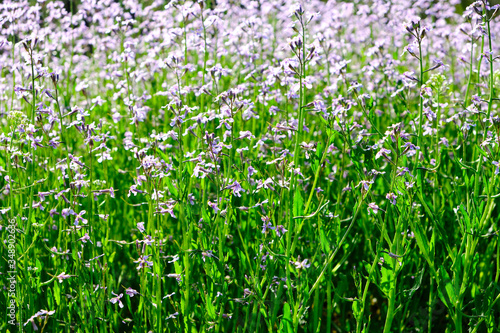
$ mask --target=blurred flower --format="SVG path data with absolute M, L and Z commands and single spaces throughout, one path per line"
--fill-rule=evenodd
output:
M 118 304 L 120 308 L 123 308 L 124 306 L 122 302 L 121 299 L 123 297 L 123 293 L 122 293 L 118 295 L 113 292 L 111 292 L 111 293 L 116 296 L 112 298 L 109 301 L 113 304 L 119 303 Z

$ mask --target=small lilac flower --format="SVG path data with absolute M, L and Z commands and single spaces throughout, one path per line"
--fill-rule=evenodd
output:
M 76 215 L 76 213 L 70 208 L 66 208 L 62 210 L 61 215 L 64 218 L 68 217 L 70 215 Z
M 272 223 L 267 220 L 267 223 L 265 220 L 263 225 L 262 228 L 262 233 L 267 233 L 268 231 L 268 229 L 274 230 L 275 228 Z
M 250 295 L 254 293 L 252 292 L 251 292 L 249 288 L 245 288 L 243 292 L 245 298 L 246 297 Z
M 76 275 L 69 275 L 64 272 L 63 272 L 56 276 L 57 280 L 58 278 L 59 283 L 61 283 L 64 281 L 62 280 L 69 279 L 70 277 L 74 277 Z
M 213 253 L 211 250 L 206 251 L 202 252 L 202 259 L 205 263 L 206 258 L 214 258 L 218 259 Z
M 88 220 L 84 218 L 83 219 L 83 215 L 87 212 L 84 210 L 83 210 L 77 214 L 75 218 L 74 225 L 77 226 L 79 225 L 79 222 L 83 222 L 81 223 L 86 224 L 88 223 Z
M 248 170 L 248 176 L 251 177 L 253 177 L 251 176 L 255 173 L 255 169 L 250 165 L 247 170 Z
M 450 143 L 449 143 L 447 138 L 443 137 L 440 139 L 439 140 L 439 144 L 446 146 L 448 148 L 450 145 Z
M 277 236 L 280 237 L 285 234 L 288 230 L 282 225 L 278 225 L 275 230 Z
M 409 176 L 412 177 L 413 177 L 411 173 L 410 172 L 409 168 L 405 167 L 398 167 L 398 171 L 396 175 L 399 177 L 404 177 L 404 176 L 407 172 Z
M 402 148 L 404 148 L 403 155 L 405 154 L 409 157 L 410 157 L 416 154 L 416 150 L 419 150 L 420 148 L 420 147 L 415 145 L 410 142 L 406 142 L 403 146 L 402 144 Z
M 122 293 L 119 295 L 118 295 L 113 292 L 111 293 L 117 297 L 114 297 L 109 300 L 112 304 L 116 304 L 118 302 L 119 307 L 122 308 L 124 307 L 123 302 L 122 304 L 121 298 L 123 297 L 123 293 Z
M 370 184 L 372 184 L 375 182 L 372 180 L 369 181 L 365 180 L 364 181 L 360 181 L 358 185 L 354 188 L 356 188 L 360 186 L 362 187 L 362 190 L 367 191 L 369 190 Z
M 42 212 L 44 209 L 44 208 L 42 204 L 42 201 L 38 202 L 33 201 L 32 206 L 33 209 L 39 208 Z
M 171 273 L 173 274 L 167 274 L 166 276 L 170 278 L 174 278 L 179 282 L 181 282 L 181 278 L 182 278 L 180 274 L 175 274 Z
M 495 171 L 495 175 L 498 175 L 500 172 L 500 162 L 496 161 L 494 161 L 491 163 L 497 167 Z
M 255 137 L 252 133 L 251 131 L 240 131 L 240 137 L 239 135 L 238 139 L 255 139 Z
M 433 112 L 430 107 L 425 107 L 423 110 L 423 115 L 426 116 L 429 121 L 433 121 L 433 120 L 437 119 L 436 113 Z
M 165 320 L 174 319 L 180 314 L 177 312 L 174 313 L 170 315 L 166 318 L 165 319 Z
M 241 197 L 240 191 L 241 192 L 245 193 L 245 191 L 237 181 L 234 181 L 234 183 L 226 187 L 226 189 L 230 189 L 233 190 L 233 195 L 238 196 L 236 197 Z
M 217 214 L 220 209 L 219 208 L 217 204 L 218 203 L 214 203 L 210 201 L 207 202 L 207 203 L 209 207 L 211 207 L 213 209 L 215 214 Z
M 352 190 L 352 187 L 348 185 L 349 186 L 344 187 L 342 190 L 342 192 L 348 192 Z
M 405 182 L 406 189 L 407 188 L 413 188 L 413 187 L 415 183 L 416 182 Z
M 147 255 L 145 256 L 141 256 L 137 259 L 139 260 L 135 260 L 134 263 L 138 263 L 137 270 L 152 267 L 154 262 L 146 260 L 150 257 Z
M 37 318 L 43 319 L 47 320 L 46 317 L 54 314 L 56 312 L 54 311 L 41 310 L 37 312 L 24 323 L 23 326 L 25 326 L 29 323 L 31 323 L 34 331 L 35 331 L 39 330 L 34 321 Z
M 397 197 L 394 193 L 389 193 L 386 195 L 386 199 L 387 199 L 392 203 L 390 204 L 396 205 L 396 201 Z
M 390 159 L 388 155 L 389 153 L 390 155 L 391 151 L 382 147 L 377 153 L 375 156 L 375 159 L 377 159 L 381 157 L 383 157 L 389 160 L 391 160 Z
M 93 242 L 91 241 L 89 236 L 88 233 L 85 233 L 85 235 L 77 240 L 81 241 L 83 243 L 87 243 L 85 242 L 90 241 L 91 244 Z
M 308 268 L 310 267 L 310 263 L 308 263 L 308 259 L 304 259 L 303 261 L 300 261 L 300 256 L 297 261 L 292 264 L 294 264 L 296 269 L 298 270 Z
M 371 211 L 375 214 L 377 214 L 379 210 L 381 210 L 378 205 L 377 205 L 373 202 L 374 203 L 369 203 L 368 206 L 369 207 L 368 210 L 370 213 Z
M 189 194 L 188 195 L 188 199 L 191 205 L 195 205 L 195 200 L 196 202 L 195 196 L 191 193 Z

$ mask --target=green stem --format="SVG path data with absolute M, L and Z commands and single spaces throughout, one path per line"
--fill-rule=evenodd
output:
M 299 104 L 298 109 L 299 115 L 299 119 L 297 131 L 295 139 L 294 156 L 293 155 L 294 161 L 292 171 L 289 195 L 290 200 L 293 202 L 294 194 L 296 191 L 296 178 L 294 169 L 298 166 L 299 158 L 299 144 L 302 137 L 303 127 L 303 101 L 304 97 L 303 86 L 303 78 L 305 74 L 305 26 L 301 17 L 300 21 L 302 26 L 302 55 L 299 60 L 300 61 L 299 90 Z M 292 234 L 294 233 L 293 210 L 293 204 L 292 206 L 292 210 L 289 210 L 288 219 L 289 222 L 288 227 L 286 253 L 286 257 L 290 259 L 293 252 L 291 251 L 292 245 Z M 286 265 L 287 280 L 288 284 L 290 280 L 290 265 Z M 290 304 L 293 304 L 293 298 L 289 299 Z
M 423 120 L 424 122 L 423 113 L 423 103 L 422 88 L 424 80 L 424 76 L 422 48 L 422 42 L 421 37 L 418 37 L 419 57 L 420 80 L 419 83 L 419 123 L 417 145 L 418 147 L 423 148 Z M 423 171 L 419 168 L 417 171 L 417 179 L 418 189 L 423 197 Z M 419 160 L 419 154 L 416 154 L 417 164 L 418 166 L 422 166 Z

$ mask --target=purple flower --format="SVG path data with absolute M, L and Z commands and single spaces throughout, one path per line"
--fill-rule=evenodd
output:
M 152 261 L 148 261 L 149 256 L 147 255 L 145 256 L 140 256 L 136 261 L 135 259 L 134 263 L 138 263 L 137 270 L 143 269 L 145 268 L 149 268 L 153 266 L 153 262 Z
M 368 210 L 370 212 L 374 212 L 372 213 L 377 214 L 379 210 L 381 210 L 378 205 L 377 205 L 373 202 L 374 203 L 369 203 L 368 206 L 369 207 Z
M 375 156 L 375 159 L 377 159 L 381 157 L 382 156 L 387 159 L 390 160 L 389 156 L 387 155 L 391 153 L 391 151 L 382 147 L 377 153 Z
M 113 304 L 119 303 L 118 304 L 120 308 L 122 308 L 124 307 L 123 303 L 121 301 L 122 296 L 123 298 L 123 293 L 122 293 L 118 295 L 113 292 L 111 293 L 117 297 L 110 298 L 112 299 L 108 300 Z
M 447 147 L 449 147 L 449 142 L 447 138 L 443 137 L 441 138 L 440 139 L 439 144 L 443 145 Z
M 268 229 L 273 230 L 275 230 L 275 228 L 271 222 L 269 222 L 269 218 L 267 216 L 265 221 L 263 216 L 264 223 L 262 227 L 262 233 L 267 233 L 268 231 Z
M 54 311 L 41 310 L 37 312 L 24 323 L 23 326 L 25 326 L 29 323 L 31 323 L 34 331 L 35 331 L 39 330 L 34 321 L 37 318 L 43 319 L 47 320 L 46 317 L 54 314 L 56 312 Z
M 255 173 L 255 169 L 250 165 L 247 170 L 248 170 L 248 176 L 251 177 L 253 177 L 251 176 Z
M 362 189 L 362 190 L 367 191 L 369 190 L 370 186 L 370 184 L 372 184 L 375 182 L 372 180 L 368 181 L 364 180 L 365 181 L 360 181 L 356 187 L 355 188 L 359 187 L 360 185 Z
M 42 201 L 38 202 L 33 201 L 32 206 L 33 209 L 39 208 L 42 212 L 44 209 L 44 208 L 42 204 Z
M 61 216 L 65 218 L 69 216 L 70 215 L 76 215 L 76 213 L 70 208 L 66 208 L 62 210 L 61 215 Z
M 275 230 L 276 231 L 276 235 L 279 237 L 280 237 L 285 234 L 288 230 L 282 225 L 278 225 Z
M 436 119 L 437 118 L 436 114 L 432 111 L 430 107 L 425 107 L 423 110 L 423 114 L 426 116 L 429 121 L 432 121 Z
M 215 214 L 217 214 L 220 209 L 219 208 L 217 204 L 218 203 L 214 203 L 210 201 L 207 202 L 207 203 L 209 207 L 211 207 L 213 209 Z
M 74 223 L 75 226 L 78 226 L 80 221 L 81 222 L 84 224 L 87 224 L 88 222 L 88 220 L 83 218 L 83 215 L 87 212 L 84 210 L 76 214 L 76 215 Z
M 297 261 L 292 263 L 294 264 L 296 269 L 299 270 L 307 268 L 311 267 L 310 266 L 310 262 L 309 264 L 308 259 L 304 259 L 303 261 L 300 261 L 300 256 Z
M 241 192 L 245 193 L 245 191 L 237 181 L 234 181 L 234 183 L 226 187 L 226 189 L 230 189 L 233 190 L 233 195 L 238 196 L 236 197 L 241 197 L 240 191 Z
M 394 193 L 389 193 L 386 195 L 386 199 L 387 199 L 392 203 L 390 204 L 396 205 L 396 201 L 397 197 Z
M 73 277 L 76 275 L 69 275 L 64 272 L 63 272 L 56 276 L 57 280 L 58 278 L 59 283 L 60 283 L 64 282 L 62 281 L 71 277 Z
M 85 242 L 90 241 L 92 244 L 92 241 L 91 241 L 89 236 L 88 233 L 85 233 L 85 235 L 77 240 L 81 241 L 83 243 L 87 243 Z
M 494 161 L 491 163 L 497 167 L 495 171 L 495 175 L 498 175 L 500 172 L 500 162 L 496 161 Z
M 399 177 L 404 177 L 407 172 L 410 177 L 413 177 L 409 170 L 409 168 L 405 167 L 398 167 L 398 171 L 396 175 Z

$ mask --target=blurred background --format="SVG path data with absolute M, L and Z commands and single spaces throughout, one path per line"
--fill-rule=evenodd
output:
M 76 9 L 81 2 L 81 0 L 63 0 L 64 5 L 65 3 L 65 7 L 69 12 L 71 7 L 72 8 L 75 13 Z M 474 0 L 461 0 L 461 5 L 458 6 L 457 10 L 460 12 L 464 10 L 467 6 L 474 2 Z M 500 4 L 500 0 L 489 0 L 490 4 L 494 5 L 495 4 Z M 344 0 L 347 2 L 362 2 L 364 1 L 356 0 Z M 431 2 L 436 3 L 442 1 L 448 1 L 446 0 L 434 0 Z M 238 4 L 240 0 L 234 0 L 234 4 Z M 213 4 L 218 2 L 215 0 L 211 0 L 212 5 Z M 124 0 L 113 0 L 116 2 L 121 2 Z M 146 0 L 143 2 L 153 2 L 150 0 Z M 260 1 L 261 2 L 266 0 L 254 0 L 256 1 Z M 35 2 L 37 1 L 35 0 L 29 0 Z M 410 1 L 414 1 L 412 0 L 407 0 Z M 391 0 L 387 0 L 385 1 L 389 1 Z M 70 5 L 73 4 L 73 6 Z M 170 1 L 165 1 L 168 2 Z

